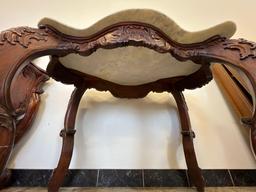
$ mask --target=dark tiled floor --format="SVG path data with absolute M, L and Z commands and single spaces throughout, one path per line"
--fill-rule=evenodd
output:
M 236 186 L 256 186 L 256 170 L 230 170 L 231 175 L 233 179 L 235 187 Z
M 11 186 L 24 186 L 35 187 L 39 186 L 42 187 L 46 187 L 52 171 L 50 170 L 12 170 Z
M 103 187 L 184 187 L 188 186 L 188 180 L 186 174 L 186 170 L 156 170 L 158 169 L 150 170 L 112 170 L 108 169 L 104 170 L 98 170 L 70 170 L 68 174 L 65 178 L 64 186 L 83 187 L 96 187 L 94 186 Z M 256 186 L 256 170 L 203 170 L 202 172 L 205 179 L 206 185 L 210 187 L 223 186 L 233 186 L 233 184 L 236 186 Z M 47 186 L 48 181 L 51 175 L 51 170 L 12 170 L 12 179 L 11 186 L 34 187 L 36 186 L 43 187 Z
M 186 170 L 144 170 L 144 186 L 147 187 L 183 187 L 188 186 L 188 183 L 186 174 Z
M 99 170 L 99 174 L 97 186 L 102 187 L 143 187 L 142 172 L 141 170 Z
M 232 180 L 228 171 L 229 170 L 202 170 L 202 172 L 205 182 L 206 186 L 212 187 L 221 186 L 233 186 Z
M 63 186 L 68 186 L 85 187 L 95 187 L 97 182 L 98 170 L 70 170 L 65 178 L 65 180 Z

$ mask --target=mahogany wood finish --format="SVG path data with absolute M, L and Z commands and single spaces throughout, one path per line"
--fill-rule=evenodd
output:
M 224 66 L 218 65 L 214 65 L 213 67 L 212 65 L 212 70 L 214 78 L 221 89 L 230 102 L 233 107 L 236 114 L 239 118 L 248 117 L 252 116 L 253 107 L 251 102 L 241 90 L 237 84 L 229 74 Z
M 200 169 L 198 165 L 195 152 L 193 142 L 194 137 L 195 139 L 195 133 L 192 131 L 187 107 L 184 96 L 182 92 L 174 90 L 172 93 L 174 97 L 177 104 L 178 109 L 180 118 L 182 139 L 183 141 L 183 145 L 186 162 L 188 169 L 188 174 L 190 182 L 196 186 L 198 191 L 200 192 L 204 191 L 204 185 L 205 185 L 203 177 Z
M 60 159 L 57 168 L 53 171 L 48 187 L 48 191 L 51 192 L 57 192 L 60 187 L 68 170 L 72 155 L 73 151 L 74 141 L 74 135 L 76 131 L 75 128 L 75 123 L 77 112 L 79 105 L 81 99 L 86 89 L 85 85 L 82 85 L 78 87 L 80 88 L 75 88 L 71 96 L 65 117 L 64 128 L 60 133 L 60 136 L 63 137 L 63 146 Z
M 52 57 L 47 69 L 47 74 L 58 81 L 68 84 L 74 84 L 76 88 L 70 101 L 65 120 L 65 130 L 61 132 L 63 137 L 63 145 L 61 157 L 57 168 L 53 173 L 48 190 L 52 192 L 58 191 L 70 162 L 73 148 L 74 125 L 77 110 L 80 99 L 86 88 L 95 88 L 101 91 L 109 90 L 114 96 L 124 98 L 138 98 L 145 97 L 149 91 L 161 92 L 166 91 L 170 92 L 174 95 L 179 111 L 181 120 L 184 150 L 190 178 L 192 183 L 197 187 L 198 191 L 204 191 L 204 185 L 201 173 L 196 160 L 192 138 L 194 135 L 191 129 L 187 110 L 184 98 L 181 92 L 185 89 L 194 89 L 202 86 L 206 84 L 213 78 L 209 67 L 211 62 L 217 62 L 236 67 L 243 71 L 249 79 L 252 84 L 255 94 L 256 92 L 256 43 L 241 39 L 227 39 L 219 36 L 215 36 L 203 42 L 191 44 L 181 44 L 173 41 L 159 29 L 148 24 L 135 22 L 123 22 L 108 27 L 89 37 L 76 37 L 67 35 L 60 32 L 50 26 L 42 26 L 38 29 L 26 27 L 19 27 L 6 30 L 0 34 L 0 151 L 0 185 L 3 186 L 8 182 L 8 170 L 6 170 L 6 165 L 14 144 L 26 131 L 33 119 L 39 100 L 38 94 L 41 93 L 40 87 L 47 79 L 47 75 L 29 62 L 36 58 L 45 55 L 51 55 Z M 181 61 L 190 60 L 202 66 L 200 70 L 188 76 L 183 76 L 158 80 L 158 81 L 136 86 L 128 86 L 116 84 L 108 81 L 72 70 L 66 68 L 58 61 L 58 57 L 72 53 L 76 53 L 86 57 L 91 54 L 99 48 L 110 49 L 124 46 L 143 46 L 161 53 L 170 53 L 172 56 Z M 253 116 L 246 122 L 251 129 L 251 140 L 254 152 L 256 151 L 256 114 L 253 110 Z
M 2 173 L 0 177 L 0 188 L 7 184 L 11 175 L 9 170 L 5 170 L 3 165 L 6 164 L 13 147 L 22 137 L 28 130 L 33 122 L 39 107 L 40 101 L 40 94 L 43 94 L 42 86 L 49 78 L 47 74 L 32 63 L 29 64 L 16 73 L 15 76 L 16 80 L 11 83 L 11 90 L 16 94 L 12 94 L 12 100 L 15 107 L 15 111 L 17 114 L 17 118 L 15 119 L 5 111 L 4 112 L 1 106 L 0 119 L 0 168 L 0 173 Z

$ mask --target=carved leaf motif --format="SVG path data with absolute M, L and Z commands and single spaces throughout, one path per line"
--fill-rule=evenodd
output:
M 139 42 L 151 48 L 153 48 L 160 52 L 167 52 L 171 49 L 171 45 L 157 34 L 155 31 L 145 27 L 141 26 L 132 25 L 128 25 L 126 26 L 122 26 L 111 32 L 110 32 L 99 38 L 94 41 L 88 43 L 83 49 L 83 51 L 86 51 L 92 49 L 103 46 L 109 46 L 118 43 L 126 43 L 130 41 Z
M 58 49 L 60 49 L 68 52 L 70 51 L 77 52 L 81 49 L 80 48 L 79 44 L 71 42 L 64 42 L 60 44 L 59 43 Z
M 249 57 L 256 58 L 256 43 L 243 39 L 238 39 L 238 41 L 236 40 L 228 40 L 228 41 L 223 43 L 224 47 L 224 49 L 230 49 L 239 51 L 240 59 L 243 60 Z
M 37 41 L 47 41 L 47 33 L 34 29 L 27 27 L 19 27 L 17 28 L 12 28 L 5 31 L 1 32 L 0 37 L 0 45 L 4 45 L 5 41 L 6 42 L 12 45 L 16 45 L 17 43 L 24 47 L 24 48 L 28 48 L 29 44 L 31 44 L 33 39 Z
M 217 44 L 221 41 L 225 41 L 225 38 L 219 36 L 215 36 L 198 45 L 191 46 L 179 46 L 171 42 L 171 40 L 165 37 L 160 32 L 149 27 L 137 24 L 128 24 L 126 25 L 118 26 L 92 39 L 87 40 L 83 42 L 79 42 L 79 40 L 75 39 L 71 39 L 67 38 L 60 43 L 58 49 L 64 50 L 63 56 L 70 53 L 77 53 L 81 55 L 88 56 L 99 48 L 107 48 L 122 47 L 128 45 L 138 46 L 142 46 L 150 48 L 158 52 L 163 53 L 171 53 L 180 60 L 187 60 L 192 57 L 200 56 L 200 51 L 206 47 L 213 46 Z

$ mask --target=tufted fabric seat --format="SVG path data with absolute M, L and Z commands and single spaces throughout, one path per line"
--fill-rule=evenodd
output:
M 201 66 L 196 64 L 191 61 L 181 62 L 177 60 L 168 53 L 161 54 L 145 47 L 137 47 L 130 46 L 126 47 L 122 47 L 109 50 L 105 49 L 100 49 L 91 55 L 86 57 L 75 54 L 70 54 L 59 59 L 62 64 L 66 67 L 72 69 L 112 82 L 122 85 L 139 85 L 156 81 L 160 79 L 178 76 L 186 76 L 197 71 Z M 90 37 L 108 26 L 122 22 L 142 22 L 156 27 L 166 34 L 171 39 L 179 43 L 186 44 L 201 42 L 213 36 L 218 35 L 229 38 L 235 33 L 236 27 L 234 23 L 228 21 L 205 30 L 196 32 L 189 32 L 182 29 L 172 20 L 165 15 L 156 11 L 145 9 L 131 9 L 119 12 L 106 17 L 96 23 L 87 29 L 75 29 L 48 18 L 42 19 L 39 23 L 39 25 L 48 25 L 52 26 L 62 33 L 73 36 L 84 37 Z

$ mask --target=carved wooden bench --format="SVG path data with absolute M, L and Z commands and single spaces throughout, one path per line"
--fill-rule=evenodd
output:
M 90 88 L 95 88 L 100 91 L 110 91 L 115 97 L 124 98 L 143 98 L 151 91 L 162 92 L 166 91 L 172 93 L 177 103 L 180 117 L 182 139 L 190 182 L 200 191 L 204 191 L 204 181 L 200 170 L 198 166 L 193 145 L 193 139 L 195 135 L 191 128 L 187 107 L 182 91 L 186 89 L 192 89 L 199 88 L 208 83 L 212 78 L 210 67 L 214 62 L 230 65 L 240 72 L 250 87 L 251 93 L 254 99 L 256 90 L 256 43 L 241 39 L 228 39 L 234 34 L 236 27 L 232 22 L 226 22 L 203 31 L 195 32 L 188 32 L 183 30 L 170 19 L 161 13 L 151 10 L 132 10 L 124 11 L 108 16 L 87 29 L 82 30 L 74 29 L 47 18 L 40 21 L 39 28 L 19 27 L 2 31 L 0 35 L 0 169 L 0 183 L 2 187 L 6 186 L 10 178 L 10 174 L 6 167 L 11 152 L 15 144 L 28 129 L 36 113 L 39 103 L 39 96 L 42 92 L 41 85 L 50 77 L 65 84 L 72 84 L 76 87 L 71 97 L 67 110 L 63 129 L 60 134 L 63 138 L 63 146 L 61 156 L 57 168 L 54 170 L 47 191 L 54 192 L 58 191 L 68 169 L 72 155 L 74 140 L 76 115 L 80 100 L 85 91 Z M 250 138 L 254 153 L 256 149 L 256 115 L 254 107 L 253 115 L 242 120 L 250 129 Z M 51 59 L 46 73 L 32 64 L 31 60 L 45 55 L 50 55 Z

